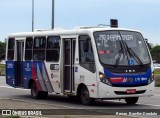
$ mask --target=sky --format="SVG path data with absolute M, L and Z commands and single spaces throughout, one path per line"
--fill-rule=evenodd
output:
M 118 19 L 119 27 L 133 29 L 141 31 L 142 35 L 147 38 L 149 42 L 155 45 L 160 44 L 160 0 L 55 0 L 55 28 L 73 29 L 77 26 L 96 26 L 99 24 L 105 24 L 109 25 L 111 19 Z M 25 32 L 32 32 L 32 0 L 0 0 L 0 41 L 4 41 L 10 33 Z M 35 4 L 34 5 L 34 24 L 34 29 L 51 29 L 52 4 L 52 0 L 34 0 Z

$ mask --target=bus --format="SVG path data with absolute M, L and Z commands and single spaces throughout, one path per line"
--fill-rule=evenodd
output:
M 31 96 L 35 99 L 47 98 L 49 92 L 62 95 L 66 95 L 70 97 L 77 96 L 83 105 L 89 105 L 93 103 L 95 99 L 124 99 L 127 104 L 136 104 L 139 98 L 143 96 L 152 96 L 154 89 L 153 65 L 150 53 L 146 43 L 140 31 L 122 28 L 97 26 L 98 27 L 81 27 L 70 30 L 57 29 L 49 31 L 41 31 L 18 33 L 13 33 L 8 36 L 6 50 L 6 83 L 11 86 L 17 88 L 31 89 Z

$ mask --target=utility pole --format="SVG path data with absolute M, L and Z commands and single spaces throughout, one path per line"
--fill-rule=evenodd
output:
M 32 33 L 34 30 L 34 0 L 32 0 Z
M 54 29 L 54 0 L 52 0 L 52 29 Z

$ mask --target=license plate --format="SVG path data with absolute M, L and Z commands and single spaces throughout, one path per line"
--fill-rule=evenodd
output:
M 136 93 L 136 89 L 127 89 L 126 92 L 128 94 L 135 94 Z

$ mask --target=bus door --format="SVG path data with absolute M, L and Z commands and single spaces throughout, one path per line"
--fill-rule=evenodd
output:
M 22 69 L 23 63 L 23 59 L 24 45 L 24 41 L 20 40 L 16 41 L 16 57 L 17 61 L 16 72 L 15 70 L 16 74 L 15 86 L 19 87 L 23 87 L 23 67 Z
M 75 51 L 76 39 L 64 39 L 64 56 L 63 54 L 64 60 L 64 81 L 63 79 L 64 85 L 64 92 L 73 93 L 71 92 L 75 91 L 74 81 L 75 83 L 74 77 L 75 73 L 74 75 L 74 71 L 75 55 Z

